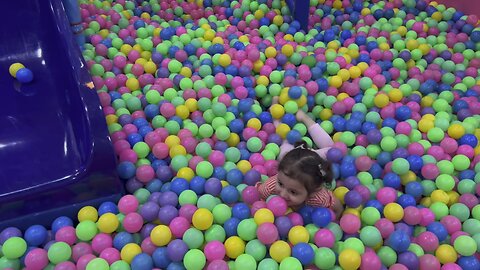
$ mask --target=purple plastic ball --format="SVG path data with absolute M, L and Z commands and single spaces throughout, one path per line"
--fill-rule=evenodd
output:
M 175 239 L 168 244 L 167 249 L 167 253 L 169 258 L 174 262 L 180 262 L 183 260 L 184 256 L 188 250 L 188 248 L 187 244 L 183 241 L 179 239 Z

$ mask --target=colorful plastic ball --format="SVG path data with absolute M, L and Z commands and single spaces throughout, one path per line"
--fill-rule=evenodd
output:
M 340 220 L 340 225 L 343 231 L 349 234 L 353 234 L 357 232 L 360 228 L 361 224 L 360 219 L 356 216 L 352 214 L 346 214 L 342 216 Z
M 38 246 L 45 242 L 45 239 L 46 241 L 48 235 L 47 230 L 46 228 L 40 225 L 32 225 L 25 231 L 24 238 L 25 240 L 29 246 Z
M 328 208 L 319 207 L 319 208 L 314 209 L 311 215 L 312 220 L 315 225 L 319 227 L 325 227 L 332 221 L 332 217 L 331 212 Z
M 152 242 L 156 245 L 162 247 L 160 246 L 165 246 L 170 242 L 172 238 L 172 234 L 168 226 L 162 225 L 157 225 L 151 232 L 150 237 Z
M 1 250 L 3 254 L 4 257 L 8 259 L 16 259 L 21 257 L 26 252 L 27 248 L 27 243 L 23 238 L 17 237 L 11 237 L 4 242 Z
M 305 227 L 297 225 L 291 228 L 288 234 L 288 241 L 294 245 L 301 242 L 308 243 L 309 239 L 309 234 Z
M 9 72 L 12 77 L 16 77 L 16 75 L 17 71 L 23 68 L 25 68 L 25 66 L 23 64 L 19 63 L 14 63 L 12 64 L 11 64 L 9 68 Z
M 400 230 L 396 230 L 391 234 L 387 240 L 387 244 L 393 249 L 398 252 L 403 252 L 407 250 L 410 245 L 410 239 L 409 235 L 405 232 Z
M 227 256 L 232 259 L 236 259 L 239 256 L 244 253 L 245 249 L 245 243 L 240 237 L 236 236 L 232 236 L 232 237 L 227 238 L 224 244 L 225 245 L 226 253 Z
M 360 238 L 364 244 L 368 247 L 374 247 L 380 244 L 382 240 L 382 236 L 377 228 L 373 226 L 364 226 L 360 231 Z
M 281 261 L 280 265 L 279 270 L 288 270 L 290 269 L 295 270 L 299 270 L 303 269 L 301 262 L 296 258 L 292 257 L 288 257 Z
M 384 209 L 384 214 L 386 218 L 393 222 L 397 222 L 401 220 L 404 216 L 404 212 L 402 207 L 399 204 L 395 203 L 390 203 L 386 205 Z
M 206 259 L 204 254 L 201 250 L 197 249 L 191 249 L 186 253 L 184 258 L 183 259 L 183 263 L 186 269 L 198 270 L 203 269 L 206 264 Z
M 360 267 L 361 261 L 361 257 L 359 253 L 354 250 L 350 249 L 344 249 L 339 255 L 338 259 L 340 266 L 344 269 L 357 269 Z
M 278 240 L 279 236 L 279 233 L 276 226 L 272 223 L 270 223 L 266 222 L 258 226 L 256 233 L 259 241 L 264 244 L 267 245 L 271 244 Z
M 280 240 L 278 240 L 271 245 L 269 251 L 271 258 L 280 263 L 284 259 L 290 256 L 291 254 L 291 249 L 288 243 L 284 241 Z
M 335 241 L 335 236 L 333 232 L 331 230 L 327 229 L 320 229 L 315 233 L 314 240 L 315 244 L 319 247 L 322 247 L 333 248 Z
M 455 239 L 454 243 L 454 247 L 455 249 L 460 255 L 465 256 L 472 256 L 477 250 L 477 244 L 475 240 L 471 237 L 470 236 L 462 235 Z
M 49 261 L 55 264 L 57 264 L 64 261 L 68 261 L 70 259 L 72 252 L 71 247 L 67 244 L 63 242 L 57 242 L 53 244 L 52 244 L 48 250 L 48 257 Z
M 16 79 L 22 83 L 30 83 L 33 79 L 34 78 L 33 74 L 31 70 L 27 68 L 22 68 L 18 70 L 15 75 Z

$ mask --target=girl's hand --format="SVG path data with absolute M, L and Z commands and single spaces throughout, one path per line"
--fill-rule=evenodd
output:
M 272 96 L 272 101 L 271 106 L 279 103 L 279 97 L 278 96 L 274 96 L 273 98 Z

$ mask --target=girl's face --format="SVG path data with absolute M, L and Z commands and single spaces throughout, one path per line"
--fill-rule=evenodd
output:
M 296 207 L 302 205 L 307 200 L 308 196 L 308 192 L 304 185 L 300 181 L 291 178 L 280 171 L 277 177 L 277 184 L 275 190 L 277 195 L 278 195 L 285 199 L 289 207 Z

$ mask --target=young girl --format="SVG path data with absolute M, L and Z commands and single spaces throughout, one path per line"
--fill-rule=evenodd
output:
M 308 132 L 319 149 L 315 150 L 307 147 L 305 142 L 300 142 L 293 146 L 284 140 L 280 148 L 278 174 L 271 177 L 263 183 L 257 183 L 256 186 L 263 200 L 274 194 L 281 196 L 286 200 L 288 205 L 294 209 L 298 209 L 305 204 L 316 207 L 326 207 L 332 209 L 338 217 L 343 210 L 343 206 L 327 187 L 333 182 L 333 175 L 330 164 L 326 159 L 326 154 L 333 144 L 331 137 L 315 122 L 308 116 L 303 111 L 299 110 L 296 115 L 297 120 L 302 122 L 308 127 Z

